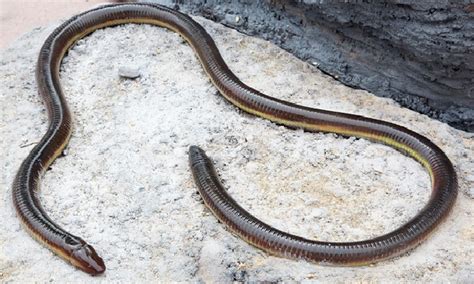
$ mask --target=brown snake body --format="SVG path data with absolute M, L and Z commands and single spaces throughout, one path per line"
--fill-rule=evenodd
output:
M 190 164 L 200 192 L 206 204 L 218 218 L 240 237 L 271 254 L 319 262 L 343 265 L 352 265 L 375 262 L 402 253 L 419 244 L 448 214 L 455 201 L 457 193 L 457 183 L 456 174 L 451 163 L 442 150 L 426 138 L 408 129 L 391 123 L 356 115 L 309 108 L 267 96 L 241 82 L 226 65 L 212 39 L 202 27 L 188 16 L 168 8 L 151 4 L 117 4 L 97 8 L 75 16 L 58 27 L 48 38 L 41 49 L 38 60 L 36 76 L 39 92 L 46 104 L 50 120 L 48 130 L 20 166 L 13 185 L 13 201 L 19 217 L 30 233 L 52 250 L 80 269 L 94 275 L 105 271 L 105 265 L 94 249 L 82 239 L 69 233 L 49 218 L 42 208 L 37 195 L 40 177 L 66 146 L 71 135 L 71 115 L 62 91 L 59 76 L 59 66 L 64 55 L 74 42 L 99 28 L 128 23 L 143 23 L 161 26 L 177 32 L 192 46 L 209 77 L 224 97 L 242 110 L 293 128 L 302 128 L 308 131 L 332 132 L 347 136 L 355 136 L 387 144 L 413 157 L 428 169 L 432 182 L 432 195 L 427 205 L 413 218 L 401 227 L 392 232 L 369 240 L 339 243 L 310 240 L 280 231 L 265 224 L 240 207 L 225 191 L 220 183 L 210 160 L 197 146 L 190 147 Z

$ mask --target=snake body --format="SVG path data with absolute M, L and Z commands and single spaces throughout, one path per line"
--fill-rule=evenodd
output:
M 51 220 L 42 208 L 37 195 L 41 176 L 54 160 L 61 154 L 71 135 L 71 116 L 60 84 L 59 69 L 62 59 L 69 48 L 79 39 L 99 28 L 128 23 L 142 23 L 165 27 L 180 34 L 192 47 L 212 82 L 226 99 L 244 111 L 292 128 L 302 128 L 308 131 L 334 132 L 346 136 L 355 136 L 387 144 L 413 157 L 428 169 L 432 182 L 432 195 L 427 205 L 412 219 L 403 226 L 388 234 L 364 241 L 340 243 L 320 242 L 285 233 L 263 223 L 241 208 L 224 190 L 209 159 L 197 145 L 190 148 L 190 164 L 200 193 L 207 206 L 228 228 L 250 243 L 272 254 L 318 262 L 348 265 L 370 263 L 402 253 L 419 244 L 448 214 L 455 201 L 457 193 L 457 183 L 456 174 L 451 163 L 442 150 L 426 138 L 408 129 L 391 123 L 355 115 L 305 107 L 267 96 L 241 82 L 230 70 L 222 58 L 214 42 L 205 29 L 188 16 L 167 7 L 146 3 L 140 4 L 117 4 L 99 7 L 73 17 L 57 28 L 47 39 L 41 49 L 37 63 L 36 76 L 39 92 L 45 102 L 49 117 L 49 127 L 41 140 L 31 151 L 18 170 L 12 189 L 13 200 L 18 216 L 29 232 L 42 243 L 78 268 L 93 275 L 105 272 L 105 265 L 92 246 L 80 238 L 68 232 Z

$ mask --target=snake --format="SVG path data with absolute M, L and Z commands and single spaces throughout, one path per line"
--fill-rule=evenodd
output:
M 373 263 L 400 255 L 419 245 L 448 215 L 455 202 L 458 190 L 456 173 L 452 164 L 444 152 L 426 137 L 397 124 L 357 115 L 307 107 L 268 96 L 242 82 L 227 66 L 213 40 L 203 27 L 187 15 L 167 7 L 149 3 L 118 3 L 98 7 L 74 16 L 57 27 L 46 39 L 40 50 L 36 67 L 36 78 L 38 91 L 47 109 L 49 125 L 41 140 L 34 146 L 19 168 L 12 185 L 13 204 L 21 222 L 29 233 L 48 248 L 77 268 L 92 275 L 98 275 L 106 270 L 104 262 L 92 245 L 64 229 L 50 218 L 41 205 L 38 195 L 41 178 L 55 159 L 63 153 L 72 133 L 72 116 L 60 83 L 60 66 L 63 58 L 71 46 L 78 40 L 100 28 L 130 23 L 155 25 L 176 32 L 191 46 L 211 81 L 225 99 L 243 111 L 285 126 L 311 132 L 332 132 L 344 137 L 353 136 L 388 145 L 413 158 L 423 165 L 429 173 L 432 189 L 429 201 L 412 219 L 393 231 L 368 240 L 349 242 L 322 242 L 283 232 L 259 220 L 244 209 L 229 195 L 219 179 L 212 161 L 200 147 L 194 145 L 189 147 L 189 164 L 199 192 L 205 204 L 230 231 L 254 246 L 272 255 L 324 264 L 344 265 L 360 265 Z

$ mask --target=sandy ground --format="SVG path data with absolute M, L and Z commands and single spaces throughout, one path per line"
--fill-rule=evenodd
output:
M 187 163 L 187 150 L 190 145 L 200 145 L 215 160 L 217 169 L 233 197 L 245 208 L 262 220 L 282 230 L 320 240 L 349 241 L 366 239 L 391 231 L 415 215 L 427 201 L 430 193 L 429 175 L 417 162 L 388 147 L 359 139 L 291 130 L 243 113 L 224 100 L 207 78 L 192 51 L 179 36 L 157 27 L 130 25 L 100 30 L 78 42 L 63 63 L 61 74 L 64 89 L 75 118 L 74 132 L 66 156 L 56 161 L 43 179 L 40 197 L 47 212 L 61 225 L 90 242 L 104 258 L 108 269 L 104 275 L 93 278 L 75 269 L 33 240 L 20 225 L 11 202 L 11 183 L 22 160 L 47 129 L 47 115 L 35 87 L 34 72 L 37 53 L 43 41 L 59 22 L 29 32 L 2 51 L 0 62 L 0 204 L 0 282 L 124 282 L 172 281 L 221 282 L 245 281 L 372 282 L 468 282 L 474 280 L 474 230 L 472 224 L 474 209 L 473 136 L 414 112 L 401 108 L 391 100 L 374 97 L 369 93 L 344 86 L 270 43 L 241 34 L 201 18 L 196 18 L 211 33 L 229 66 L 245 82 L 269 95 L 309 106 L 355 113 L 398 123 L 426 135 L 444 150 L 453 162 L 459 176 L 460 194 L 450 217 L 427 241 L 413 251 L 398 258 L 363 267 L 330 267 L 273 257 L 249 245 L 227 231 L 203 205 L 192 179 Z M 139 68 L 142 76 L 135 80 L 120 79 L 118 73 L 119 67 Z

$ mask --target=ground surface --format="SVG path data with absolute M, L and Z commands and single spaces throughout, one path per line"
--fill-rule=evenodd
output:
M 428 240 L 409 254 L 373 266 L 353 267 L 328 267 L 269 256 L 229 233 L 203 205 L 194 185 L 187 163 L 187 150 L 190 145 L 200 145 L 216 162 L 216 166 L 230 193 L 242 206 L 266 222 L 282 230 L 320 240 L 346 241 L 366 239 L 391 231 L 416 214 L 429 199 L 429 176 L 417 162 L 388 147 L 363 140 L 290 130 L 240 112 L 217 94 L 188 46 L 176 35 L 159 28 L 134 25 L 100 30 L 78 43 L 64 61 L 61 72 L 63 87 L 75 118 L 74 132 L 66 156 L 56 161 L 43 179 L 40 197 L 46 210 L 59 224 L 93 244 L 105 260 L 108 270 L 103 276 L 93 278 L 75 269 L 33 240 L 20 225 L 11 202 L 11 183 L 22 160 L 47 129 L 47 115 L 35 87 L 34 70 L 37 53 L 43 41 L 58 23 L 33 30 L 2 51 L 0 62 L 0 207 L 0 282 L 96 282 L 197 281 L 201 282 L 260 281 L 313 281 L 317 282 L 376 281 L 468 282 L 473 279 L 474 233 L 472 222 L 474 211 L 473 135 L 455 129 L 412 111 L 401 108 L 391 100 L 375 97 L 364 91 L 350 89 L 268 42 L 243 35 L 217 24 L 197 18 L 214 38 L 226 61 L 242 80 L 269 95 L 309 106 L 355 113 L 398 123 L 426 135 L 444 150 L 453 162 L 459 175 L 460 195 L 450 217 Z M 120 67 L 140 68 L 141 77 L 135 80 L 120 79 L 117 72 Z

